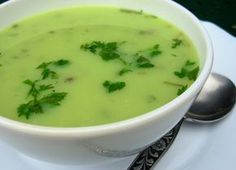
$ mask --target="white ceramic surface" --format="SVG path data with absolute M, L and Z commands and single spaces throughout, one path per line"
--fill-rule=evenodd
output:
M 234 170 L 236 166 L 236 135 L 234 131 L 236 128 L 236 106 L 227 118 L 219 123 L 206 125 L 202 125 L 188 123 L 184 123 L 173 145 L 153 170 L 230 170 Z M 134 156 L 123 159 L 117 159 L 110 163 L 95 167 L 89 166 L 90 167 L 72 166 L 63 166 L 46 164 L 35 161 L 31 161 L 19 155 L 5 144 L 0 142 L 0 169 L 5 170 L 125 170 L 134 158 Z M 215 61 L 213 66 L 213 70 L 229 77 L 236 84 L 236 76 L 235 69 L 236 57 L 235 53 L 236 45 L 236 38 L 230 35 L 218 27 L 210 23 L 204 23 L 204 25 L 210 33 L 213 43 L 215 55 Z
M 49 128 L 29 125 L 13 121 L 0 117 L 0 139 L 9 144 L 21 152 L 34 158 L 53 162 L 73 164 L 90 164 L 110 162 L 114 159 L 98 155 L 97 153 L 110 156 L 122 156 L 141 149 L 146 145 L 151 143 L 172 128 L 183 116 L 191 104 L 196 95 L 199 91 L 204 83 L 208 75 L 211 68 L 212 58 L 212 51 L 210 42 L 206 33 L 198 20 L 190 13 L 187 10 L 170 0 L 92 0 L 17 0 L 13 0 L 0 7 L 0 28 L 10 24 L 14 21 L 26 16 L 30 16 L 36 13 L 52 9 L 70 7 L 75 5 L 88 4 L 106 4 L 119 6 L 125 8 L 129 8 L 142 9 L 164 18 L 178 26 L 188 34 L 196 46 L 199 53 L 202 68 L 199 76 L 195 83 L 182 95 L 166 105 L 147 114 L 128 120 L 111 124 L 85 128 Z

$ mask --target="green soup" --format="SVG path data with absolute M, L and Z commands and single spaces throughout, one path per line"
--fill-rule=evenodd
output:
M 199 69 L 199 60 L 195 47 L 187 36 L 180 30 L 173 25 L 157 17 L 138 11 L 108 7 L 80 7 L 49 12 L 20 21 L 0 32 L 0 115 L 15 120 L 38 125 L 62 127 L 75 127 L 99 125 L 123 120 L 144 114 L 164 105 L 183 93 L 196 79 Z

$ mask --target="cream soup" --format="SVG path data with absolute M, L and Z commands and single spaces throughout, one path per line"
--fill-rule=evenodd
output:
M 59 127 L 77 127 L 90 126 L 111 123 L 135 117 L 146 113 L 164 105 L 183 93 L 196 79 L 199 69 L 199 60 L 195 47 L 187 35 L 172 24 L 158 17 L 146 13 L 141 10 L 136 11 L 111 7 L 80 7 L 76 8 L 65 9 L 49 12 L 28 18 L 18 22 L 0 32 L 0 115 L 15 120 L 32 124 Z

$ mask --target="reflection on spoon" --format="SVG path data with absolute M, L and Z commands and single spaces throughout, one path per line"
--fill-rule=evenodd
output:
M 140 153 L 138 155 L 135 159 L 131 164 L 127 170 L 148 170 L 154 167 L 154 166 L 161 158 L 171 145 L 176 137 L 180 128 L 182 124 L 183 120 L 194 122 L 203 123 L 210 123 L 215 122 L 221 120 L 226 117 L 235 104 L 236 98 L 236 88 L 233 82 L 224 76 L 214 73 L 212 73 L 203 87 L 200 93 L 189 110 L 181 121 L 170 131 L 164 136 L 147 148 Z

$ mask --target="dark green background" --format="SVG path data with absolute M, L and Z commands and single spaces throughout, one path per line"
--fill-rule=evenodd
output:
M 199 19 L 207 21 L 210 21 L 220 26 L 235 36 L 236 36 L 236 0 L 173 0 L 181 4 L 187 8 L 195 14 Z M 0 3 L 6 1 L 4 0 L 0 0 Z

